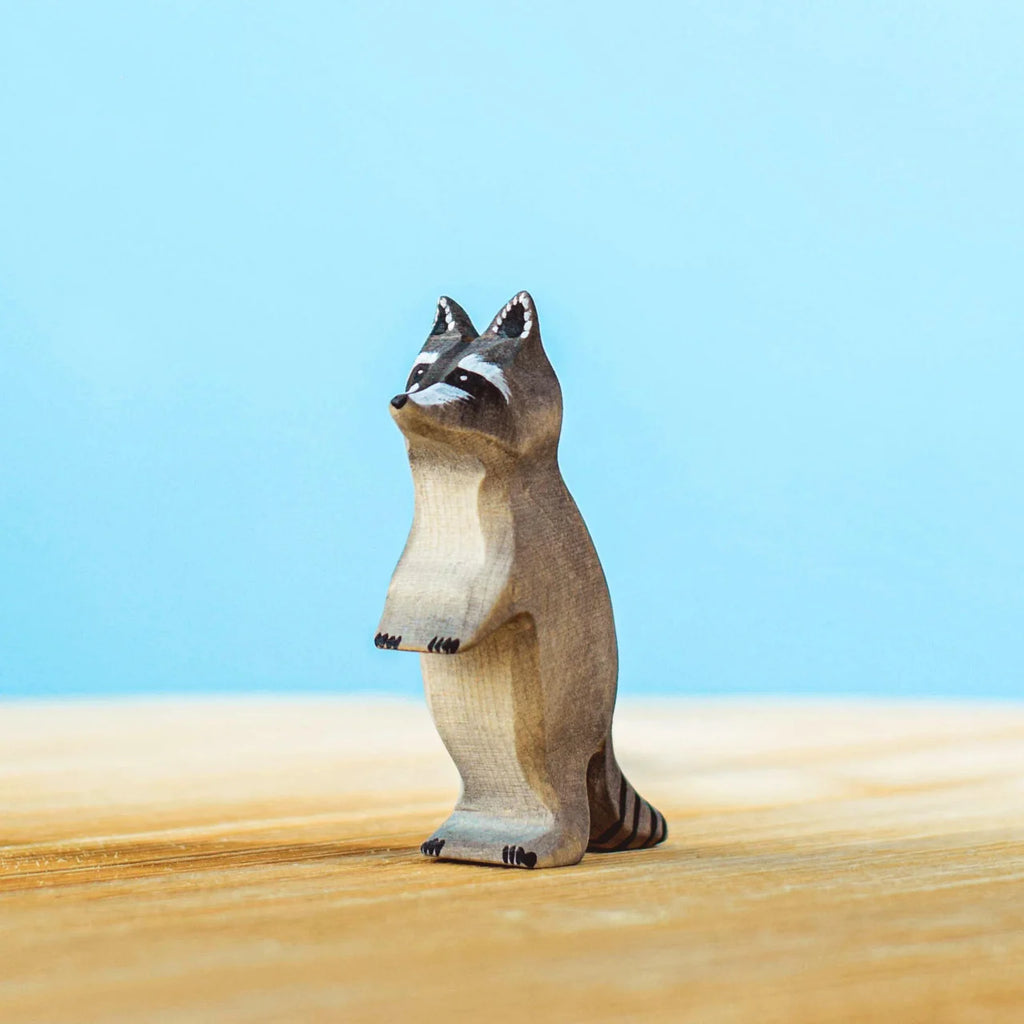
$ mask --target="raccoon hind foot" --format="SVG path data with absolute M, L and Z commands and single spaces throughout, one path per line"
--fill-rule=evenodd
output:
M 442 857 L 446 861 L 493 865 L 503 868 L 537 869 L 575 864 L 583 857 L 586 838 L 573 827 L 542 820 L 539 813 L 535 818 L 513 819 L 503 814 L 489 814 L 478 811 L 457 810 L 435 830 L 431 837 L 444 836 L 445 842 Z
M 535 852 L 527 851 L 522 847 L 517 845 L 503 846 L 502 855 L 502 860 L 503 864 L 509 867 L 521 867 L 529 869 L 533 869 L 536 865 L 537 861 L 537 856 Z
M 423 855 L 436 858 L 440 855 L 441 851 L 445 844 L 445 840 L 434 837 L 421 844 L 420 851 Z

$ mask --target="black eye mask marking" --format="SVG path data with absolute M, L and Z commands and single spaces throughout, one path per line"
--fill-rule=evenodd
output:
M 504 397 L 498 388 L 481 375 L 467 369 L 456 367 L 443 379 L 446 383 L 467 393 L 476 401 L 497 401 L 504 404 Z

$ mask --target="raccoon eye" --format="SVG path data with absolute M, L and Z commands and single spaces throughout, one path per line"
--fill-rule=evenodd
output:
M 420 382 L 420 381 L 426 373 L 428 368 L 426 364 L 420 364 L 413 368 L 406 385 L 406 390 L 408 390 L 412 385 Z

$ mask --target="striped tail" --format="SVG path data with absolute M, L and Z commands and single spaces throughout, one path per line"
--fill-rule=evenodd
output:
M 663 815 L 647 801 L 643 799 L 626 779 L 616 761 L 609 736 L 590 760 L 587 773 L 587 782 L 591 819 L 590 838 L 587 850 L 594 852 L 610 852 L 651 847 L 660 843 L 667 837 L 667 824 Z

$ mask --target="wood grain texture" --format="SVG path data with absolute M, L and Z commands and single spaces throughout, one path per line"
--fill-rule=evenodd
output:
M 517 872 L 425 860 L 417 846 L 455 796 L 456 775 L 422 704 L 387 701 L 228 699 L 0 706 L 0 1021 L 20 1022 L 401 1021 L 405 1020 L 743 1022 L 1015 1022 L 1024 1019 L 1024 709 L 1019 706 L 760 702 L 658 702 L 620 706 L 615 735 L 624 766 L 674 821 L 668 843 L 651 850 L 587 856 L 579 865 L 554 872 Z

